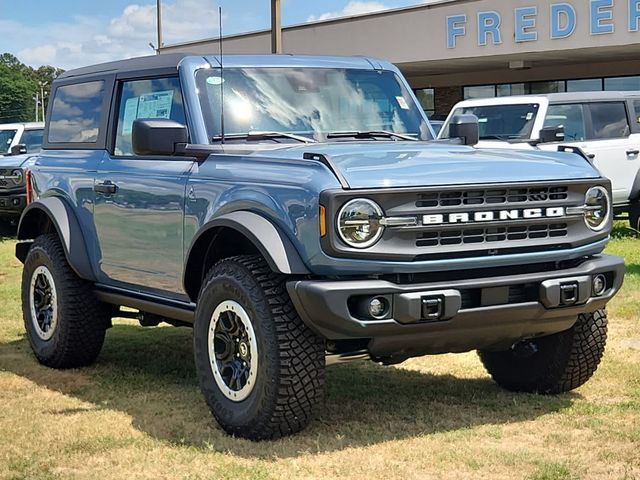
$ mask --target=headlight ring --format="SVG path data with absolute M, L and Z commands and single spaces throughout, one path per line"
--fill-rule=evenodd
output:
M 384 232 L 384 227 L 381 223 L 384 213 L 381 207 L 376 203 L 371 200 L 363 198 L 349 200 L 340 210 L 337 217 L 337 230 L 340 237 L 348 246 L 361 249 L 370 247 L 378 241 Z
M 588 189 L 585 195 L 585 206 L 584 217 L 586 225 L 592 230 L 596 231 L 600 231 L 605 228 L 608 223 L 609 218 L 611 214 L 611 204 L 608 192 L 603 186 L 595 186 Z

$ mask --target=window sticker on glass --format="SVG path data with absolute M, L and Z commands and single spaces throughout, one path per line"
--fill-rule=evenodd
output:
M 533 112 L 528 112 L 526 115 L 526 120 L 529 121 L 533 118 Z
M 397 99 L 398 104 L 401 108 L 405 110 L 409 110 L 409 106 L 407 102 L 404 97 L 400 96 L 396 96 L 396 101 Z
M 138 111 L 137 118 L 170 118 L 172 101 L 174 90 L 168 90 L 139 96 Z
M 206 82 L 210 85 L 219 85 L 223 83 L 223 78 L 219 76 L 209 76 L 211 77 L 207 77 Z

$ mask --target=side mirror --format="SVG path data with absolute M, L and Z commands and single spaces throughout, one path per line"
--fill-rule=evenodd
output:
M 174 155 L 176 151 L 176 144 L 184 144 L 188 142 L 188 133 L 185 125 L 169 119 L 138 119 L 133 122 L 132 129 L 132 145 L 134 153 L 138 155 Z
M 545 143 L 560 142 L 565 140 L 564 126 L 560 125 L 558 126 L 544 127 L 540 130 L 539 137 L 539 143 Z
M 27 152 L 27 146 L 24 144 L 17 144 L 12 147 L 11 146 L 10 153 L 11 155 L 15 155 L 26 154 Z
M 478 143 L 479 139 L 479 127 L 478 118 L 472 114 L 459 114 L 452 117 L 449 123 L 449 138 L 461 138 L 463 145 L 474 145 Z

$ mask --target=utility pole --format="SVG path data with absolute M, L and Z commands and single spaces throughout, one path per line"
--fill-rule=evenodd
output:
M 163 46 L 162 29 L 162 11 L 161 0 L 157 0 L 157 48 L 156 50 L 157 54 L 160 54 L 160 50 Z
M 38 122 L 39 120 L 39 112 L 40 108 L 39 101 L 39 95 L 37 91 L 35 95 L 33 98 L 34 101 L 35 99 L 35 121 Z
M 44 92 L 44 88 L 46 84 L 46 82 L 39 82 L 40 88 L 40 95 L 41 111 L 41 115 L 42 121 L 45 121 L 45 109 L 44 98 L 45 100 Z
M 281 15 L 281 0 L 271 0 L 271 27 L 272 53 L 277 54 L 282 53 L 282 38 Z

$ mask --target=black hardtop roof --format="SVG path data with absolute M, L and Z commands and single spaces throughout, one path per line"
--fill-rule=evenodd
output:
M 154 69 L 171 68 L 176 68 L 181 60 L 185 57 L 194 54 L 184 53 L 169 53 L 171 54 L 154 55 L 104 63 L 79 68 L 67 71 L 60 75 L 58 78 L 63 79 L 100 73 L 115 72 L 119 73 L 124 72 L 141 71 Z
M 224 57 L 225 66 L 234 67 L 254 66 L 287 67 L 312 67 L 374 69 L 378 68 L 396 70 L 393 65 L 383 60 L 366 57 L 342 56 L 324 56 L 281 54 L 276 55 L 266 54 L 231 54 Z M 219 65 L 218 55 L 201 55 L 183 52 L 147 56 L 89 66 L 67 71 L 60 76 L 58 80 L 69 80 L 80 77 L 103 74 L 135 74 L 153 70 L 176 70 L 181 61 L 186 57 L 199 58 L 213 65 Z

